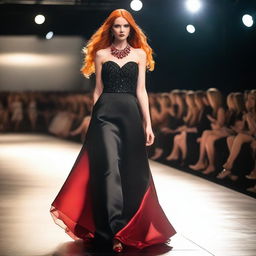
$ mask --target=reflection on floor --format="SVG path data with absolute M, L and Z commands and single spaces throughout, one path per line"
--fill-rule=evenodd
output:
M 0 207 L 1 215 L 0 228 L 1 232 L 0 243 L 0 255 L 7 256 L 64 255 L 78 256 L 85 255 L 115 255 L 103 248 L 87 248 L 81 241 L 75 242 L 68 236 L 53 221 L 49 213 L 50 204 L 66 178 L 81 148 L 81 144 L 71 142 L 44 135 L 12 134 L 0 134 L 0 176 L 1 202 Z M 255 199 L 206 180 L 163 165 L 150 160 L 151 168 L 160 203 L 170 221 L 178 232 L 167 245 L 152 246 L 140 251 L 135 250 L 131 248 L 120 255 L 151 255 L 196 256 L 211 255 L 254 256 L 256 251 L 256 203 Z

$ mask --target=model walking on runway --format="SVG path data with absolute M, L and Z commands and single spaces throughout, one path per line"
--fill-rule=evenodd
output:
M 152 145 L 154 141 L 154 136 L 151 125 L 145 79 L 146 68 L 151 71 L 154 69 L 153 51 L 147 42 L 147 38 L 128 11 L 123 9 L 118 9 L 113 11 L 101 26 L 92 36 L 84 48 L 85 60 L 81 71 L 88 78 L 94 72 L 96 77 L 96 86 L 93 94 L 94 104 L 90 122 L 82 148 L 65 182 L 51 205 L 50 212 L 56 223 L 65 229 L 66 233 L 74 239 L 92 240 L 102 243 L 110 243 L 114 251 L 120 252 L 127 246 L 132 246 L 140 249 L 155 244 L 168 242 L 170 237 L 177 232 L 168 220 L 159 203 L 149 165 L 146 147 Z

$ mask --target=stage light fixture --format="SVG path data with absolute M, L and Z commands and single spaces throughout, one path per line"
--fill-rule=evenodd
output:
M 46 39 L 51 39 L 53 37 L 54 33 L 51 31 L 49 31 L 46 35 Z
M 189 11 L 193 13 L 194 13 L 200 10 L 201 6 L 201 2 L 198 0 L 187 0 L 185 3 L 186 7 L 188 10 Z
M 186 26 L 186 28 L 187 32 L 192 33 L 196 32 L 195 31 L 195 27 L 192 25 L 190 24 Z
M 37 16 L 36 14 L 35 20 L 34 18 L 35 23 L 41 25 L 39 24 L 43 24 L 45 20 L 45 16 L 40 14 L 38 14 Z
M 244 16 L 243 14 L 242 20 L 243 24 L 248 27 L 251 27 L 253 24 L 254 23 L 253 18 L 251 15 L 247 14 L 245 14 Z
M 138 0 L 132 0 L 130 4 L 131 9 L 135 11 L 137 11 L 141 10 L 143 5 L 142 1 Z

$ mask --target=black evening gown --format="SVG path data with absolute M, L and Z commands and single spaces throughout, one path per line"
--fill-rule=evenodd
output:
M 93 107 L 91 119 L 84 143 L 76 160 L 65 182 L 51 205 L 50 212 L 55 222 L 64 229 L 66 233 L 75 240 L 80 239 L 84 240 L 96 238 L 111 242 L 113 238 L 119 239 L 123 244 L 141 249 L 150 245 L 167 242 L 176 232 L 160 206 L 152 177 L 145 143 L 146 139 L 142 123 L 142 115 L 136 95 L 136 89 L 138 74 L 138 64 L 131 60 L 121 67 L 115 61 L 108 61 L 102 64 L 102 79 L 104 88 L 102 93 Z

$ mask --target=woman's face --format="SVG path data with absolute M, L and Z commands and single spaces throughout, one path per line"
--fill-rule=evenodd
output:
M 185 101 L 187 105 L 187 106 L 191 106 L 192 104 L 191 97 L 186 95 L 185 100 Z
M 196 98 L 195 96 L 195 104 L 197 108 L 201 110 L 203 107 L 203 102 L 199 97 L 198 95 Z
M 112 32 L 114 36 L 117 40 L 125 40 L 129 36 L 130 30 L 130 25 L 127 20 L 122 17 L 117 17 L 119 18 L 116 18 L 113 24 L 112 28 Z
M 177 94 L 176 99 L 176 103 L 178 104 L 182 104 L 182 100 L 180 95 L 179 97 Z
M 169 107 L 170 105 L 170 100 L 168 96 L 166 95 L 161 97 L 163 98 L 162 99 L 164 103 L 165 107 Z
M 254 95 L 252 94 L 248 94 L 247 101 L 246 102 L 246 106 L 248 110 L 255 107 L 256 101 L 256 99 Z
M 208 101 L 211 107 L 214 107 L 214 101 L 212 95 L 209 93 L 208 92 L 207 97 Z
M 232 97 L 235 97 L 233 96 L 231 94 L 227 96 L 227 103 L 228 109 L 231 109 L 229 110 L 234 109 L 235 109 L 235 106 L 234 101 Z

